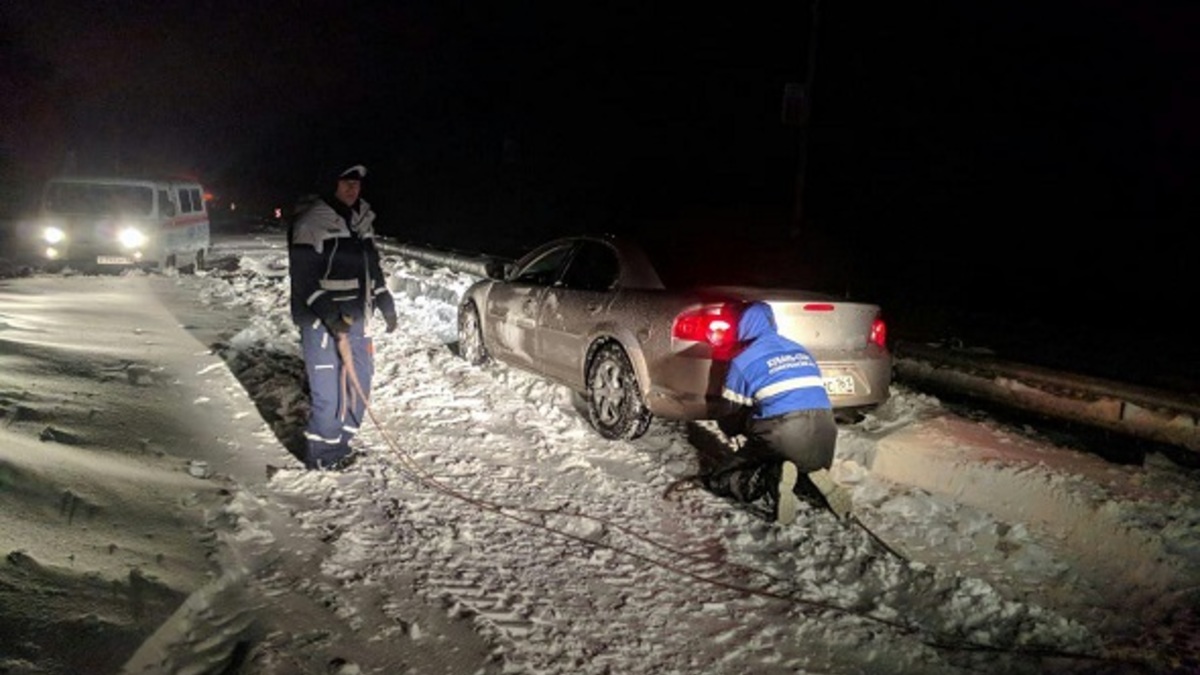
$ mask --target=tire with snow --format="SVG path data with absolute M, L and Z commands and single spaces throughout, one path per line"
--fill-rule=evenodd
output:
M 483 339 L 482 330 L 478 311 L 473 301 L 468 301 L 459 306 L 458 323 L 458 351 L 460 356 L 473 365 L 481 365 L 489 359 Z
M 587 404 L 589 421 L 601 436 L 610 439 L 635 439 L 644 434 L 648 428 L 652 417 L 642 399 L 636 375 L 628 356 L 619 344 L 609 343 L 598 350 L 590 362 L 587 373 Z

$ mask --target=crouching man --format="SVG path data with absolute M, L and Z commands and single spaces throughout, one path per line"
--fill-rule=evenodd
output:
M 786 525 L 794 521 L 798 507 L 797 492 L 825 503 L 840 519 L 848 516 L 852 504 L 848 492 L 834 483 L 828 471 L 834 456 L 838 430 L 818 364 L 807 348 L 779 334 L 771 307 L 759 301 L 748 306 L 738 321 L 737 338 L 747 346 L 732 361 L 723 388 L 723 397 L 742 407 L 739 413 L 721 422 L 721 428 L 732 436 L 743 431 L 747 439 L 723 467 L 700 478 L 703 485 L 715 494 L 749 503 L 765 498 L 774 511 L 776 522 Z

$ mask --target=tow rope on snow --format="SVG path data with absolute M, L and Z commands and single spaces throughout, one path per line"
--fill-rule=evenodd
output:
M 1034 657 L 1062 658 L 1112 663 L 1147 665 L 1153 661 L 1105 654 L 1099 655 L 1033 647 L 1006 648 L 980 644 L 959 637 L 930 634 L 924 629 L 825 602 L 798 597 L 799 590 L 787 591 L 786 586 L 795 587 L 795 582 L 753 567 L 723 560 L 714 562 L 710 557 L 676 549 L 641 533 L 611 521 L 575 510 L 533 508 L 519 505 L 507 505 L 480 499 L 458 491 L 434 478 L 399 446 L 376 417 L 355 370 L 348 334 L 337 335 L 337 350 L 343 361 L 343 384 L 362 397 L 367 414 L 389 448 L 401 462 L 401 473 L 429 488 L 525 525 L 592 547 L 601 548 L 642 561 L 681 576 L 739 593 L 773 599 L 816 610 L 831 611 L 888 626 L 902 634 L 913 636 L 934 649 L 1011 654 Z M 620 546 L 573 533 L 547 524 L 546 519 L 554 516 L 565 516 L 592 521 L 600 526 L 602 534 L 606 528 L 620 532 L 655 549 L 704 566 L 760 578 L 784 586 L 785 591 L 725 581 L 712 575 L 686 569 L 673 562 L 663 560 Z M 903 561 L 909 560 L 888 546 L 852 513 L 847 520 L 862 529 L 882 548 Z
M 889 554 L 904 562 L 910 562 L 909 558 L 898 551 L 887 543 L 858 518 L 856 514 L 850 513 L 843 518 L 831 507 L 826 499 L 822 498 L 828 510 L 843 523 L 857 526 L 865 532 L 873 542 Z M 700 475 L 691 475 L 677 480 L 668 485 L 663 494 L 663 499 L 670 499 L 680 493 L 694 489 L 700 486 Z
M 848 517 L 846 522 L 857 526 L 863 530 L 876 544 L 895 557 L 908 563 L 910 559 L 903 555 L 889 545 L 873 531 L 866 526 L 858 517 L 857 515 L 852 513 Z
M 340 406 L 339 419 L 346 419 L 347 409 L 354 397 L 359 396 L 363 397 L 364 407 L 369 403 L 368 397 L 357 376 L 357 372 L 354 366 L 353 356 L 348 333 L 336 333 L 336 349 L 343 363 L 340 381 Z

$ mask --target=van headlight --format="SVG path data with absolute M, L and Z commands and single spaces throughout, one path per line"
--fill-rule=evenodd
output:
M 46 226 L 42 232 L 42 238 L 46 243 L 53 244 L 57 244 L 65 240 L 66 236 L 65 232 L 61 228 L 54 226 Z
M 147 238 L 137 227 L 128 226 L 121 229 L 118 235 L 118 240 L 123 247 L 130 249 L 140 248 L 146 244 Z

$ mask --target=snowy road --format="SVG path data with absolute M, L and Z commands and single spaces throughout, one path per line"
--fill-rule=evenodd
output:
M 243 559 L 293 559 L 252 573 L 246 591 L 268 609 L 270 597 L 307 597 L 284 614 L 260 612 L 257 625 L 283 625 L 255 647 L 245 672 L 289 672 L 287 664 L 335 661 L 350 652 L 361 672 L 454 672 L 475 658 L 480 671 L 535 673 L 1045 672 L 1156 672 L 1195 649 L 1179 626 L 1193 620 L 1183 588 L 1196 587 L 1195 553 L 1161 538 L 1163 495 L 1196 516 L 1195 480 L 1168 469 L 1111 467 L 1092 457 L 1050 447 L 1033 432 L 954 416 L 932 399 L 898 388 L 890 404 L 860 424 L 841 428 L 835 475 L 853 490 L 861 519 L 910 561 L 890 555 L 862 531 L 809 508 L 792 528 L 777 528 L 753 513 L 698 491 L 664 500 L 665 486 L 696 468 L 697 456 L 723 442 L 713 427 L 656 421 L 647 436 L 632 442 L 606 442 L 587 428 L 566 391 L 504 366 L 470 367 L 454 355 L 455 298 L 469 278 L 393 260 L 402 331 L 378 340 L 380 371 L 371 407 L 379 421 L 361 437 L 371 455 L 345 474 L 313 474 L 290 466 L 273 475 L 270 500 L 238 507 L 250 511 L 286 509 L 272 518 L 247 519 L 237 540 L 257 542 L 236 555 Z M 294 434 L 301 416 L 278 373 L 297 373 L 298 355 L 289 343 L 281 253 L 268 245 L 232 273 L 177 280 L 214 304 L 250 305 L 251 323 L 231 340 L 224 355 L 254 398 L 271 400 L 278 436 Z M 415 668 L 415 657 L 452 636 L 460 654 Z M 321 639 L 306 636 L 295 625 L 325 625 Z M 1124 546 L 1124 564 L 1113 564 L 1114 546 Z M 1195 545 L 1195 531 L 1184 530 L 1183 543 Z
M 325 673 L 748 673 L 1185 672 L 1197 663 L 1195 607 L 1200 580 L 1199 477 L 1153 456 L 1142 466 L 1119 466 L 1057 445 L 1034 429 L 1009 427 L 979 412 L 955 413 L 933 398 L 896 386 L 890 402 L 860 424 L 841 426 L 834 475 L 853 492 L 859 518 L 905 558 L 892 555 L 863 531 L 806 506 L 793 526 L 778 528 L 757 513 L 695 489 L 665 500 L 666 485 L 696 470 L 700 454 L 719 451 L 724 438 L 710 425 L 655 421 L 646 436 L 631 442 L 604 441 L 588 427 L 565 390 L 503 366 L 470 367 L 455 355 L 455 299 L 472 279 L 461 274 L 389 259 L 402 329 L 377 338 L 378 372 L 371 408 L 376 419 L 359 438 L 368 455 L 344 474 L 305 472 L 287 450 L 303 424 L 304 396 L 296 332 L 287 315 L 286 259 L 279 238 L 222 242 L 211 269 L 195 276 L 151 275 L 62 279 L 46 275 L 5 281 L 0 291 L 4 365 L 63 374 L 55 397 L 122 390 L 187 420 L 190 409 L 204 414 L 182 426 L 144 418 L 90 431 L 86 420 L 111 417 L 106 397 L 53 407 L 44 390 L 1 377 L 5 387 L 6 437 L 21 443 L 17 452 L 0 449 L 5 475 L 22 481 L 40 471 L 39 503 L 55 500 L 65 478 L 45 461 L 54 451 L 86 464 L 95 452 L 153 462 L 168 489 L 160 508 L 196 509 L 190 490 L 225 503 L 201 514 L 210 529 L 191 546 L 156 531 L 152 546 L 139 545 L 144 527 L 124 521 L 122 531 L 98 526 L 118 516 L 111 497 L 92 498 L 96 514 L 73 524 L 43 505 L 56 546 L 11 541 L 9 565 L 41 572 L 36 590 L 7 585 L 0 607 L 14 607 L 61 578 L 122 587 L 131 566 L 141 579 L 191 595 L 130 657 L 122 673 Z M 101 626 L 117 613 L 65 604 L 57 621 L 66 639 L 44 644 L 0 640 L 0 667 L 14 673 L 67 673 L 46 664 L 86 662 L 88 641 L 72 639 L 76 618 L 90 611 Z M 169 368 L 170 377 L 143 383 L 87 378 L 103 369 L 75 367 L 100 338 Z M 195 589 L 163 570 L 202 551 L 220 572 Z M 105 440 L 99 448 L 36 437 L 38 423 L 77 408 L 83 415 L 62 418 L 79 437 Z M 203 452 L 214 474 L 197 480 L 178 463 Z M 155 455 L 113 444 L 131 433 L 150 435 Z M 53 321 L 29 314 L 34 299 L 55 309 Z

